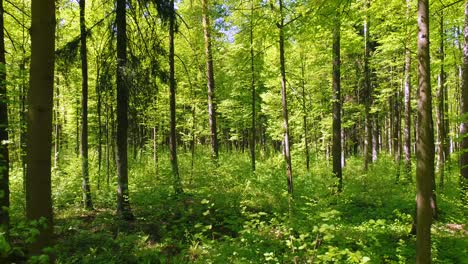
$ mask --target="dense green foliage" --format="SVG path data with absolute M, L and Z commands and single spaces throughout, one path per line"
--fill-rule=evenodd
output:
M 209 147 L 211 134 L 207 100 L 206 57 L 201 0 L 175 1 L 176 19 L 174 42 L 176 138 L 181 189 L 177 195 L 169 157 L 170 125 L 169 1 L 126 0 L 127 35 L 126 65 L 122 71 L 129 92 L 128 127 L 129 207 L 136 219 L 124 222 L 116 213 L 116 140 L 117 114 L 116 71 L 117 35 L 115 1 L 88 0 L 86 4 L 87 51 L 89 79 L 88 109 L 89 173 L 93 210 L 83 209 L 82 172 L 80 150 L 80 134 L 82 123 L 79 0 L 57 0 L 52 148 L 52 192 L 54 215 L 54 246 L 43 250 L 44 254 L 30 257 L 28 249 L 46 223 L 45 219 L 26 221 L 25 191 L 26 155 L 25 140 L 30 48 L 31 0 L 4 0 L 8 119 L 8 139 L 3 142 L 9 149 L 10 233 L 0 232 L 0 262 L 48 263 L 54 256 L 59 263 L 413 263 L 416 255 L 415 236 L 411 232 L 415 214 L 415 137 L 417 133 L 417 0 L 322 0 L 314 1 L 284 0 L 284 10 L 279 11 L 280 1 L 250 0 L 208 1 L 216 93 L 219 160 L 212 159 Z M 466 194 L 460 191 L 460 168 L 457 162 L 461 153 L 459 127 L 466 117 L 460 114 L 461 73 L 463 26 L 462 0 L 433 0 L 430 6 L 431 74 L 436 152 L 443 148 L 446 154 L 438 156 L 434 189 L 437 196 L 438 216 L 432 226 L 432 258 L 434 263 L 468 263 L 468 210 Z M 341 116 L 341 127 L 343 166 L 343 191 L 338 190 L 332 170 L 333 105 L 332 76 L 332 33 L 336 24 L 340 24 Z M 284 149 L 284 118 L 282 111 L 280 50 L 278 42 L 283 21 L 286 79 L 294 193 L 288 194 Z M 411 153 L 404 165 L 403 147 L 408 120 Z M 366 171 L 363 156 L 366 143 L 373 147 L 373 160 Z M 405 80 L 410 88 L 408 118 L 404 117 Z M 367 121 L 371 126 L 372 142 L 365 143 Z M 441 97 L 438 75 L 445 77 L 445 91 Z M 249 149 L 252 145 L 257 161 L 253 172 Z M 306 154 L 310 160 L 310 169 L 306 169 Z M 366 91 L 366 75 L 371 83 Z M 412 170 L 404 170 L 406 163 Z

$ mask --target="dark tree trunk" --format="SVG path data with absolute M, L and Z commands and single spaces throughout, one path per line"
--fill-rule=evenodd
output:
M 176 194 L 180 194 L 184 192 L 183 191 L 179 173 L 177 154 L 177 148 L 176 125 L 176 84 L 175 75 L 174 52 L 174 41 L 175 19 L 174 0 L 170 0 L 171 10 L 169 25 L 169 74 L 170 94 L 169 98 L 170 104 L 170 145 L 169 143 L 171 166 L 172 166 L 173 180 L 173 186 Z
M 256 142 L 255 138 L 256 130 L 256 98 L 255 75 L 254 51 L 254 26 L 253 28 L 254 10 L 253 1 L 251 1 L 251 5 L 250 10 L 251 8 L 250 23 L 250 52 L 251 74 L 251 107 L 252 115 L 251 120 L 250 147 L 251 163 L 252 171 L 255 172 L 256 166 L 255 148 Z
M 47 226 L 38 228 L 40 232 L 35 242 L 29 245 L 29 255 L 37 255 L 42 253 L 42 249 L 52 245 L 53 227 L 53 216 L 51 190 L 51 158 L 52 124 L 54 70 L 55 20 L 55 0 L 50 0 L 32 1 L 31 41 L 30 89 L 28 95 L 27 161 L 26 188 L 26 213 L 28 220 L 38 220 L 42 217 L 46 219 Z
M 340 70 L 340 33 L 341 29 L 340 22 L 340 18 L 337 18 L 333 30 L 333 125 L 333 144 L 332 148 L 333 164 L 333 174 L 337 177 L 338 181 L 338 192 L 342 192 L 342 170 L 341 157 L 342 153 L 341 138 L 341 93 Z
M 283 5 L 283 1 L 281 0 L 279 2 L 281 19 L 279 25 L 279 38 L 280 60 L 281 81 L 282 111 L 283 118 L 284 140 L 283 142 L 284 146 L 284 155 L 286 163 L 286 167 L 288 187 L 288 192 L 291 196 L 293 193 L 293 182 L 292 165 L 290 152 L 289 129 L 288 113 L 287 102 L 287 97 L 286 88 L 287 84 L 286 75 L 285 62 L 284 39 L 284 24 Z
M 418 24 L 419 28 L 418 39 L 418 64 L 419 79 L 418 102 L 418 135 L 416 151 L 417 161 L 416 176 L 417 198 L 416 235 L 416 263 L 431 263 L 431 235 L 432 213 L 431 205 L 432 201 L 434 170 L 434 138 L 432 116 L 432 104 L 430 80 L 429 30 L 429 5 L 428 0 L 418 0 Z
M 8 110 L 6 82 L 6 69 L 4 33 L 3 29 L 4 27 L 4 20 L 3 16 L 4 12 L 3 5 L 3 0 L 1 0 L 0 3 L 0 142 L 8 142 Z M 9 194 L 10 196 L 9 181 L 9 153 L 7 144 L 1 143 L 0 146 L 0 231 L 4 231 L 8 238 L 9 230 L 9 215 L 8 210 L 10 205 Z
M 216 118 L 216 108 L 215 89 L 214 74 L 212 53 L 211 44 L 210 22 L 209 18 L 208 9 L 208 0 L 202 0 L 203 21 L 204 35 L 205 44 L 206 66 L 207 83 L 208 91 L 208 106 L 210 129 L 211 133 L 210 137 L 211 143 L 212 156 L 214 160 L 217 160 L 219 155 L 218 146 L 217 129 Z
M 463 58 L 462 73 L 461 98 L 460 103 L 460 115 L 463 119 L 460 125 L 460 136 L 462 139 L 460 148 L 461 147 L 462 151 L 460 157 L 460 165 L 461 179 L 460 179 L 462 191 L 462 198 L 465 199 L 468 193 L 468 136 L 468 118 L 466 118 L 468 111 L 468 1 L 466 1 L 465 6 L 465 15 L 464 38 Z
M 439 74 L 438 79 L 439 88 L 437 92 L 437 117 L 436 115 L 437 122 L 438 138 L 437 159 L 439 178 L 440 189 L 444 187 L 444 177 L 446 157 L 445 158 L 446 142 L 445 113 L 445 82 L 446 76 L 444 68 L 445 55 L 444 44 L 444 20 L 443 9 L 440 15 L 440 36 L 439 57 L 441 61 L 440 70 Z
M 96 89 L 97 99 L 97 110 L 98 132 L 98 149 L 97 147 L 98 155 L 98 161 L 97 182 L 97 189 L 99 190 L 101 186 L 101 180 L 102 160 L 102 152 L 103 146 L 102 148 L 103 143 L 102 136 L 103 135 L 102 128 L 103 130 L 102 123 L 102 93 L 101 88 L 97 81 Z M 97 78 L 99 81 L 100 75 L 100 69 L 98 65 L 97 74 Z
M 90 186 L 89 177 L 88 152 L 88 72 L 87 49 L 87 36 L 85 20 L 85 0 L 79 0 L 80 12 L 80 22 L 81 44 L 80 55 L 81 53 L 82 79 L 82 96 L 81 137 L 81 148 L 82 170 L 82 180 L 83 200 L 85 208 L 89 210 L 93 209 Z
M 126 48 L 127 44 L 126 29 L 126 0 L 117 0 L 116 16 L 117 34 L 117 124 L 116 143 L 117 151 L 116 160 L 118 176 L 117 209 L 119 216 L 126 220 L 132 220 L 134 217 L 130 207 L 128 184 L 128 155 L 127 151 L 128 119 L 128 90 L 126 76 Z

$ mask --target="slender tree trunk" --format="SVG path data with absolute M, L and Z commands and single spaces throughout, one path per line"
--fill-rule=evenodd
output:
M 216 118 L 216 108 L 215 89 L 214 74 L 212 53 L 211 44 L 210 22 L 208 13 L 209 7 L 208 0 L 202 0 L 203 22 L 204 36 L 205 44 L 206 66 L 207 83 L 208 91 L 208 105 L 209 119 L 211 135 L 210 134 L 212 156 L 215 161 L 218 159 L 219 154 L 218 147 L 218 143 Z
M 173 186 L 176 194 L 180 194 L 184 192 L 183 191 L 179 173 L 177 154 L 177 148 L 176 125 L 176 84 L 175 75 L 174 52 L 174 41 L 175 19 L 174 0 L 170 0 L 171 12 L 169 24 L 169 74 L 170 94 L 169 98 L 170 104 L 170 142 L 169 146 L 170 150 L 170 157 L 172 169 L 173 177 Z
M 6 82 L 6 66 L 5 53 L 4 30 L 3 32 L 4 24 L 4 19 L 3 15 L 4 11 L 3 6 L 3 0 L 0 0 L 0 143 L 1 141 L 0 148 L 0 231 L 5 233 L 8 238 L 10 219 L 8 210 L 10 206 L 10 201 L 9 197 L 10 193 L 9 184 L 9 154 L 8 145 L 3 143 L 4 142 L 8 142 L 8 106 Z
M 419 64 L 418 68 L 419 76 L 418 107 L 418 137 L 416 150 L 417 160 L 416 177 L 417 199 L 416 236 L 416 263 L 420 264 L 431 263 L 431 235 L 432 213 L 431 205 L 432 199 L 434 172 L 434 137 L 432 119 L 432 105 L 430 77 L 429 32 L 429 0 L 418 0 L 418 24 L 419 28 L 418 39 L 418 60 Z
M 397 183 L 400 179 L 400 175 L 401 155 L 401 147 L 400 141 L 401 129 L 401 125 L 400 120 L 401 122 L 400 109 L 400 96 L 399 87 L 397 87 L 397 91 L 395 91 L 394 98 L 394 112 L 395 110 L 394 119 L 393 141 L 394 153 L 394 158 L 397 169 L 396 174 L 396 181 Z
M 153 128 L 153 160 L 155 171 L 155 176 L 157 179 L 159 175 L 159 171 L 158 150 L 158 138 L 157 133 L 158 133 L 156 124 Z
M 128 90 L 126 76 L 126 64 L 127 60 L 126 55 L 127 38 L 126 33 L 126 0 L 117 0 L 116 16 L 117 34 L 117 126 L 116 141 L 117 151 L 116 160 L 118 176 L 117 209 L 118 214 L 125 220 L 132 220 L 134 217 L 130 207 L 128 184 L 128 155 L 127 151 L 128 125 Z
M 337 177 L 338 181 L 337 187 L 339 192 L 343 191 L 342 190 L 342 163 L 341 128 L 341 92 L 340 69 L 341 64 L 340 59 L 340 36 L 341 26 L 340 19 L 341 18 L 337 17 L 335 23 L 333 30 L 333 125 L 333 144 L 332 148 L 333 162 L 333 174 Z
M 303 129 L 304 137 L 305 151 L 306 167 L 307 171 L 310 171 L 310 155 L 309 138 L 309 134 L 307 118 L 306 98 L 305 87 L 305 60 L 303 55 L 301 55 L 301 75 L 302 97 L 302 105 Z
M 364 37 L 365 41 L 364 64 L 364 88 L 365 118 L 365 129 L 364 152 L 364 169 L 367 170 L 369 165 L 372 161 L 372 119 L 370 111 L 371 106 L 372 102 L 372 90 L 370 76 L 369 60 L 370 54 L 369 31 L 369 18 L 366 16 L 364 23 Z M 366 1 L 366 8 L 368 8 L 369 2 Z
M 412 172 L 411 155 L 411 83 L 410 79 L 411 75 L 411 53 L 408 47 L 406 47 L 405 56 L 405 70 L 404 93 L 404 114 L 405 118 L 404 135 L 404 143 L 405 165 L 405 172 L 407 180 L 412 181 L 411 170 Z M 409 0 L 406 1 L 409 2 Z
M 253 28 L 254 11 L 253 0 L 252 0 L 250 10 L 251 8 L 250 23 L 250 52 L 251 74 L 251 109 L 252 113 L 251 122 L 250 148 L 250 150 L 252 171 L 255 172 L 256 166 L 255 148 L 256 142 L 255 138 L 256 130 L 256 98 L 255 75 L 254 51 L 254 26 Z
M 468 1 L 466 1 L 465 6 L 465 14 L 464 37 L 463 59 L 462 72 L 462 76 L 460 108 L 460 115 L 463 119 L 461 120 L 460 129 L 461 145 L 460 164 L 460 168 L 461 178 L 460 178 L 462 193 L 462 199 L 465 201 L 468 193 L 468 131 L 468 119 L 466 116 L 468 112 Z
M 88 71 L 87 48 L 87 36 L 85 20 L 85 8 L 86 4 L 85 0 L 79 0 L 80 12 L 80 21 L 81 43 L 81 47 L 80 52 L 81 56 L 82 76 L 82 101 L 81 132 L 81 148 L 82 170 L 82 183 L 83 197 L 84 207 L 90 211 L 93 207 L 90 187 L 89 176 L 88 153 Z
M 102 148 L 103 143 L 102 136 L 103 135 L 102 128 L 102 95 L 101 88 L 97 81 L 96 89 L 97 99 L 97 105 L 98 137 L 98 161 L 97 182 L 97 189 L 99 190 L 101 186 L 101 180 L 102 160 L 102 152 L 103 146 Z M 100 69 L 98 65 L 97 74 L 97 79 L 101 78 L 100 77 Z
M 437 114 L 436 118 L 437 120 L 438 140 L 437 157 L 438 155 L 437 163 L 438 167 L 439 179 L 440 188 L 443 188 L 444 184 L 445 158 L 446 141 L 445 118 L 445 83 L 446 75 L 444 69 L 445 54 L 444 45 L 444 25 L 443 27 L 444 20 L 443 9 L 440 15 L 440 36 L 439 57 L 441 61 L 440 70 L 438 78 L 438 83 L 439 88 L 437 92 Z
M 53 217 L 51 187 L 51 155 L 53 94 L 54 72 L 55 20 L 55 0 L 44 0 L 42 1 L 33 1 L 31 9 L 32 19 L 30 32 L 31 36 L 30 88 L 28 95 L 28 101 L 27 160 L 26 189 L 26 213 L 28 220 L 38 220 L 42 218 L 46 218 L 46 227 L 39 226 L 40 232 L 35 242 L 29 245 L 29 255 L 36 255 L 41 254 L 42 249 L 52 245 L 53 227 Z
M 284 155 L 286 163 L 286 167 L 288 187 L 288 192 L 291 196 L 293 193 L 293 178 L 291 157 L 290 152 L 289 129 L 288 111 L 287 104 L 287 98 L 286 87 L 287 83 L 286 78 L 285 59 L 284 42 L 284 24 L 283 5 L 283 1 L 281 0 L 279 2 L 281 19 L 279 26 L 279 38 L 280 60 L 281 81 L 282 111 L 283 118 L 284 140 L 283 142 L 284 146 Z
M 60 79 L 57 75 L 56 80 L 56 85 L 55 89 L 56 91 L 55 102 L 54 117 L 55 121 L 54 134 L 54 169 L 57 169 L 59 165 L 60 147 L 61 140 L 60 137 L 61 130 L 60 117 Z

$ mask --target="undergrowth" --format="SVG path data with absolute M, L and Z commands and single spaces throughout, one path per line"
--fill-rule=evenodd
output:
M 383 154 L 365 173 L 360 159 L 350 157 L 344 169 L 344 187 L 341 193 L 336 193 L 334 179 L 328 162 L 323 159 L 312 160 L 311 170 L 307 172 L 302 160 L 293 160 L 295 196 L 287 195 L 285 171 L 281 155 L 260 156 L 255 174 L 250 171 L 250 161 L 247 153 L 230 152 L 221 154 L 218 164 L 214 165 L 207 150 L 198 149 L 192 169 L 190 153 L 180 153 L 180 172 L 183 179 L 184 194 L 179 196 L 173 194 L 170 166 L 166 153 L 161 153 L 158 175 L 151 159 L 139 158 L 130 161 L 130 201 L 137 220 L 130 222 L 120 221 L 115 214 L 115 174 L 111 172 L 108 186 L 104 169 L 98 174 L 95 160 L 91 159 L 92 189 L 95 211 L 81 210 L 80 172 L 79 159 L 73 156 L 61 161 L 61 168 L 53 171 L 56 247 L 57 263 L 312 263 L 415 263 L 415 237 L 410 234 L 415 204 L 415 186 L 402 175 L 399 183 L 395 182 L 397 170 L 391 158 Z M 433 263 L 468 263 L 467 253 L 466 208 L 459 200 L 457 168 L 453 165 L 447 172 L 445 189 L 438 191 L 439 217 L 433 224 Z M 12 178 L 12 219 L 17 220 L 11 236 L 15 237 L 17 254 L 27 242 L 24 238 L 29 230 L 24 222 L 24 199 L 20 174 L 16 172 Z

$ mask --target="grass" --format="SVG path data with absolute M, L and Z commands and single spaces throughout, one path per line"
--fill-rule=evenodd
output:
M 177 197 L 173 195 L 171 175 L 167 152 L 161 155 L 159 175 L 155 175 L 153 162 L 149 159 L 130 160 L 130 197 L 136 220 L 132 222 L 119 221 L 115 215 L 115 176 L 111 178 L 111 186 L 106 186 L 104 179 L 100 179 L 101 189 L 96 190 L 97 174 L 95 166 L 91 168 L 95 210 L 90 212 L 81 209 L 79 160 L 73 157 L 62 161 L 63 166 L 53 174 L 57 263 L 307 263 L 415 263 L 415 236 L 409 235 L 414 209 L 415 185 L 409 182 L 395 183 L 396 167 L 389 156 L 383 155 L 373 164 L 368 172 L 363 172 L 361 159 L 350 157 L 344 170 L 344 190 L 336 195 L 331 168 L 326 160 L 313 160 L 310 172 L 306 172 L 302 160 L 294 159 L 294 200 L 287 195 L 285 171 L 281 154 L 259 158 L 255 175 L 250 170 L 250 161 L 247 153 L 234 152 L 221 154 L 218 167 L 214 166 L 207 150 L 199 149 L 195 160 L 193 174 L 191 168 L 190 153 L 181 153 L 179 158 L 185 193 Z M 459 201 L 456 169 L 453 165 L 448 173 L 445 190 L 438 192 L 438 203 L 441 214 L 432 229 L 433 263 L 468 263 L 468 244 L 466 227 L 467 207 Z M 20 178 L 16 177 L 13 182 L 17 205 L 22 201 Z M 21 219 L 24 209 L 15 205 L 12 209 L 13 218 Z

